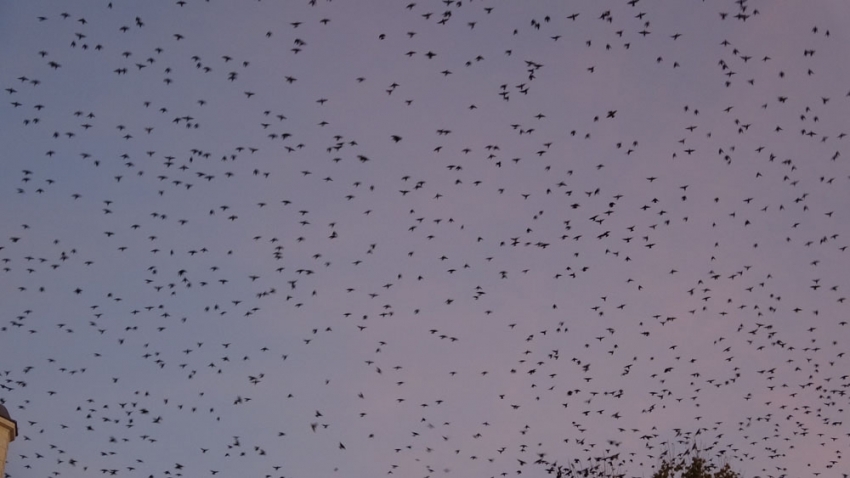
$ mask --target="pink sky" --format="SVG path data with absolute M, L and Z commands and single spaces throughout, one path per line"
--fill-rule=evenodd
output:
M 618 454 L 624 476 L 650 476 L 664 449 L 686 450 L 693 438 L 749 477 L 832 475 L 846 466 L 846 319 L 847 159 L 846 6 L 841 2 L 633 2 L 343 1 L 132 3 L 36 1 L 0 6 L 0 95 L 0 141 L 5 146 L 0 168 L 0 365 L 0 398 L 21 426 L 5 471 L 12 477 L 106 473 L 127 477 L 200 476 L 547 476 L 538 458 L 563 463 Z

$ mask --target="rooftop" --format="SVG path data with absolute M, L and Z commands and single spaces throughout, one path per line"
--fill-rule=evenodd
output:
M 10 416 L 8 411 L 4 405 L 0 404 L 0 418 L 3 418 L 10 421 L 15 424 L 15 433 L 17 436 L 17 425 L 15 421 Z

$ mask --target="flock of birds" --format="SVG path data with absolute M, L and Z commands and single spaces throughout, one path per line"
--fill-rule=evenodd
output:
M 473 476 L 650 476 L 660 463 L 701 453 L 729 463 L 747 477 L 848 476 L 848 277 L 848 86 L 844 55 L 849 8 L 841 2 L 607 0 L 603 1 L 343 0 L 188 0 L 155 2 L 37 0 L 5 4 L 0 22 L 0 139 L 5 147 L 0 167 L 0 398 L 20 427 L 5 467 L 8 478 L 97 476 L 144 477 Z

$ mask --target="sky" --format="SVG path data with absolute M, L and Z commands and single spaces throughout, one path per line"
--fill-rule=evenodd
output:
M 846 476 L 850 328 L 847 317 L 850 155 L 847 144 L 850 66 L 845 62 L 850 6 L 841 1 L 500 1 L 280 0 L 88 1 L 0 1 L 0 263 L 0 399 L 19 426 L 6 466 L 7 477 L 347 477 L 552 476 L 585 470 L 600 476 L 649 477 L 661 462 L 700 453 L 749 477 Z

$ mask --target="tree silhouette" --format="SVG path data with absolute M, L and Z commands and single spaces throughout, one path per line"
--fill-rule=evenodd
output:
M 720 467 L 715 465 L 698 455 L 690 457 L 690 462 L 685 458 L 681 458 L 676 461 L 671 461 L 663 460 L 657 471 L 652 476 L 652 478 L 741 478 L 740 474 L 732 470 L 730 465 L 727 463 Z
M 671 458 L 662 458 L 660 463 L 650 478 L 742 478 L 741 474 L 733 470 L 729 463 L 717 464 L 703 457 L 698 447 L 694 445 L 683 453 L 674 455 L 670 453 Z M 620 470 L 627 465 L 618 454 L 596 457 L 586 460 L 574 459 L 565 465 L 547 461 L 541 457 L 535 464 L 546 466 L 546 471 L 557 478 L 624 478 L 628 475 Z

